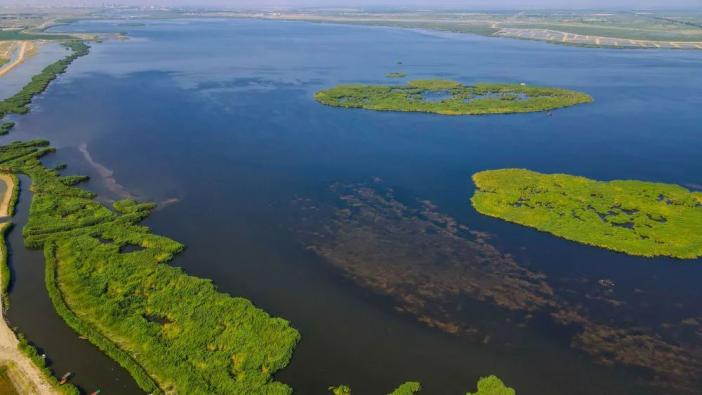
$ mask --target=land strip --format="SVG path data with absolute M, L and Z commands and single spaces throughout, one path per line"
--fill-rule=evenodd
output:
M 495 36 L 543 41 L 560 44 L 604 47 L 621 48 L 665 49 L 680 49 L 695 50 L 702 49 L 702 41 L 663 41 L 597 36 L 571 33 L 547 29 L 517 28 L 502 28 L 494 34 Z
M 28 55 L 36 50 L 36 43 L 29 41 L 22 41 L 17 44 L 17 54 L 15 59 L 6 64 L 0 68 L 0 77 L 4 76 L 16 67 L 23 63 Z
M 293 20 L 323 23 L 352 24 L 412 28 L 544 41 L 549 43 L 580 46 L 619 48 L 679 49 L 702 50 L 702 15 L 673 15 L 650 13 L 616 12 L 530 12 L 518 11 L 498 13 L 482 12 L 458 12 L 450 13 L 438 11 L 370 12 L 359 10 L 306 10 L 283 12 L 224 12 L 198 13 L 203 16 L 227 16 L 282 20 Z

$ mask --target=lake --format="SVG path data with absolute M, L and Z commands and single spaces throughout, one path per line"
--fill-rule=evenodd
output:
M 172 264 L 193 275 L 211 279 L 221 291 L 251 299 L 258 306 L 291 322 L 303 335 L 290 365 L 275 376 L 302 394 L 323 394 L 329 385 L 348 384 L 359 394 L 386 393 L 405 380 L 421 381 L 427 394 L 461 394 L 473 389 L 478 377 L 495 373 L 521 394 L 660 394 L 650 383 L 659 375 L 668 393 L 682 392 L 668 373 L 636 367 L 637 355 L 620 355 L 618 363 L 602 364 L 617 351 L 599 344 L 617 337 L 644 350 L 650 345 L 688 350 L 690 365 L 702 364 L 702 260 L 651 259 L 628 256 L 569 242 L 534 230 L 478 215 L 468 202 L 474 190 L 470 177 L 476 171 L 509 167 L 574 174 L 597 179 L 639 179 L 702 188 L 702 72 L 702 52 L 589 49 L 507 39 L 387 28 L 253 20 L 148 20 L 140 27 L 117 21 L 84 21 L 58 27 L 54 31 L 127 33 L 130 40 L 98 43 L 33 101 L 31 114 L 13 117 L 18 126 L 2 142 L 46 138 L 59 150 L 44 161 L 49 165 L 68 163 L 68 173 L 91 175 L 88 185 L 105 202 L 129 196 L 160 203 L 160 207 L 146 222 L 154 231 L 184 243 L 188 248 Z M 541 273 L 554 290 L 560 307 L 580 312 L 594 331 L 586 346 L 574 341 L 580 329 L 556 324 L 548 307 L 535 313 L 502 308 L 489 298 L 472 298 L 462 294 L 436 304 L 443 317 L 474 327 L 476 336 L 455 335 L 418 321 L 421 317 L 404 307 L 395 291 L 376 286 L 388 272 L 350 276 L 333 241 L 323 241 L 327 256 L 307 247 L 319 242 L 305 235 L 325 227 L 344 204 L 333 185 L 390 190 L 416 221 L 428 221 L 409 207 L 426 199 L 437 212 L 486 235 L 490 244 L 529 273 Z M 435 76 L 468 84 L 478 82 L 519 82 L 578 90 L 593 95 L 595 102 L 545 114 L 450 117 L 426 114 L 388 113 L 326 107 L 314 102 L 313 92 L 340 83 L 396 83 Z M 13 274 L 8 320 L 45 352 L 58 376 L 70 370 L 80 388 L 118 394 L 140 393 L 124 370 L 72 332 L 54 313 L 43 284 L 42 252 L 24 250 L 21 235 L 29 203 L 28 179 L 22 178 L 23 190 L 9 241 Z M 403 234 L 395 245 L 408 255 L 421 239 Z M 417 260 L 411 269 L 429 277 L 443 267 Z M 346 225 L 329 230 L 325 240 L 350 240 Z M 368 228 L 376 240 L 402 224 L 393 221 L 381 230 Z M 692 388 L 702 386 L 699 370 L 685 376 Z M 390 80 L 384 76 L 391 72 L 407 72 L 408 79 Z M 382 251 L 362 250 L 362 256 L 382 257 Z M 301 206 L 320 208 L 311 218 Z M 386 214 L 387 206 L 375 206 L 374 213 Z

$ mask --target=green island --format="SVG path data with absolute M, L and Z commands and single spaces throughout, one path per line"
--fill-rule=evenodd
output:
M 480 378 L 477 385 L 477 392 L 473 393 L 469 392 L 465 395 L 516 395 L 516 390 L 506 386 L 498 377 L 492 375 L 490 376 Z M 409 381 L 404 383 L 387 395 L 412 395 L 422 391 L 421 383 Z M 346 385 L 332 386 L 329 389 L 333 395 L 352 395 L 351 388 Z
M 477 115 L 518 113 L 547 111 L 593 101 L 589 95 L 575 91 L 556 88 L 531 86 L 520 84 L 479 84 L 468 86 L 455 81 L 434 79 L 409 81 L 406 85 L 363 85 L 359 84 L 341 85 L 317 92 L 314 97 L 320 103 L 331 106 L 349 108 L 358 108 L 381 111 L 422 112 L 446 115 Z
M 63 44 L 72 51 L 69 55 L 47 66 L 38 74 L 34 76 L 30 82 L 26 85 L 16 94 L 6 99 L 0 101 L 0 120 L 10 113 L 21 114 L 26 114 L 29 110 L 28 106 L 31 102 L 33 97 L 43 92 L 54 79 L 60 74 L 64 73 L 70 64 L 79 57 L 89 54 L 89 46 L 81 41 L 70 41 Z M 11 127 L 6 130 L 9 131 Z
M 385 74 L 386 78 L 403 78 L 407 76 L 407 74 L 402 72 L 393 72 Z
M 15 123 L 13 122 L 4 122 L 0 124 L 0 135 L 4 135 L 8 134 L 15 125 Z
M 476 210 L 483 214 L 541 230 L 569 240 L 633 255 L 649 257 L 666 256 L 683 259 L 691 259 L 702 256 L 702 193 L 690 191 L 678 185 L 629 180 L 601 181 L 565 174 L 543 174 L 523 169 L 502 169 L 476 173 L 472 177 L 477 189 L 471 200 Z
M 54 150 L 44 141 L 15 142 L 0 148 L 0 172 L 29 175 L 33 193 L 28 222 L 22 231 L 27 248 L 43 248 L 46 260 L 45 283 L 54 307 L 67 324 L 128 370 L 142 389 L 149 393 L 249 393 L 288 394 L 293 391 L 287 385 L 273 380 L 272 375 L 288 363 L 300 334 L 282 318 L 273 318 L 247 300 L 218 292 L 210 281 L 190 276 L 166 263 L 184 248 L 180 243 L 151 233 L 147 227 L 138 224 L 154 209 L 154 204 L 125 200 L 117 201 L 111 209 L 95 201 L 94 194 L 74 186 L 87 178 L 79 176 L 61 176 L 56 169 L 46 169 L 39 159 Z

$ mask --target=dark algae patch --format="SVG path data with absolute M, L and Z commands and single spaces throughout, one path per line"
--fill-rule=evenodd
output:
M 56 169 L 46 169 L 40 161 L 41 157 L 53 151 L 45 141 L 30 141 L 0 147 L 0 171 L 25 174 L 31 178 L 33 194 L 28 222 L 22 231 L 27 248 L 43 249 L 46 260 L 45 285 L 56 310 L 66 323 L 127 369 L 142 389 L 149 393 L 181 393 L 186 394 L 241 393 L 289 394 L 293 391 L 287 385 L 273 380 L 272 375 L 287 365 L 300 335 L 286 320 L 272 317 L 246 300 L 218 292 L 210 281 L 190 276 L 167 264 L 184 248 L 179 242 L 151 233 L 148 228 L 139 224 L 154 208 L 154 204 L 125 200 L 117 201 L 111 209 L 95 201 L 93 193 L 73 186 L 80 178 L 61 176 Z M 141 247 L 128 253 L 120 252 L 126 246 Z
M 666 256 L 684 259 L 690 259 L 702 256 L 702 193 L 690 191 L 678 185 L 646 182 L 631 180 L 600 181 L 564 174 L 544 174 L 522 169 L 503 169 L 477 173 L 472 177 L 477 189 L 471 200 L 474 207 L 480 213 L 538 229 L 569 240 L 639 256 Z
M 479 84 L 468 86 L 452 80 L 414 80 L 405 85 L 341 85 L 317 92 L 314 97 L 320 103 L 331 106 L 349 108 L 358 108 L 381 111 L 423 112 L 447 115 L 475 115 L 517 113 L 547 111 L 593 101 L 589 95 L 575 91 L 557 88 L 531 86 L 520 84 Z M 427 99 L 439 95 L 440 100 Z
M 702 333 L 702 325 L 696 320 L 688 320 L 690 326 L 669 321 L 651 323 L 637 317 L 639 303 L 630 303 L 618 297 L 616 285 L 606 279 L 591 281 L 580 279 L 552 278 L 523 266 L 512 256 L 503 252 L 492 242 L 493 236 L 471 228 L 442 213 L 431 202 L 413 198 L 399 198 L 396 192 L 380 183 L 358 184 L 334 184 L 330 190 L 336 202 L 325 205 L 302 199 L 296 202 L 302 217 L 299 237 L 306 246 L 356 284 L 388 298 L 398 311 L 413 317 L 426 325 L 477 343 L 488 343 L 511 350 L 529 339 L 529 327 L 542 325 L 543 320 L 561 329 L 568 343 L 602 365 L 641 370 L 640 385 L 683 394 L 696 394 L 702 375 L 702 349 L 698 340 Z M 698 334 L 680 336 L 681 331 Z M 485 311 L 476 317 L 475 311 Z M 583 297 L 590 301 L 583 305 Z

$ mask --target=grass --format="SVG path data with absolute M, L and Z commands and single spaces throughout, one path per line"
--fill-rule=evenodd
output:
M 518 84 L 477 84 L 469 87 L 455 81 L 445 80 L 416 80 L 403 86 L 395 85 L 341 85 L 317 92 L 314 97 L 320 103 L 331 106 L 347 108 L 359 108 L 380 111 L 425 112 L 446 115 L 475 115 L 517 113 L 546 111 L 593 101 L 589 95 L 575 91 L 555 88 L 529 86 Z M 429 100 L 431 95 L 438 95 L 438 100 Z
M 68 49 L 72 50 L 71 54 L 49 65 L 38 74 L 34 76 L 30 82 L 26 85 L 17 93 L 11 97 L 0 101 L 0 119 L 11 113 L 20 114 L 26 114 L 29 110 L 28 106 L 31 102 L 33 97 L 43 92 L 54 79 L 60 74 L 64 73 L 69 65 L 76 59 L 89 53 L 89 46 L 80 41 L 72 41 L 64 44 Z
M 522 169 L 503 169 L 477 173 L 473 177 L 477 190 L 471 200 L 474 207 L 480 213 L 538 229 L 566 239 L 633 255 L 649 257 L 664 256 L 685 259 L 690 259 L 702 256 L 702 193 L 690 191 L 678 185 L 646 182 L 633 180 L 597 181 L 581 177 L 564 174 L 544 174 Z
M 187 275 L 181 270 L 166 264 L 185 247 L 169 238 L 152 234 L 148 228 L 138 224 L 155 208 L 153 204 L 124 200 L 116 202 L 111 209 L 95 201 L 92 193 L 73 186 L 84 178 L 63 177 L 54 169 L 46 169 L 39 159 L 52 150 L 45 141 L 32 141 L 0 147 L 0 170 L 26 174 L 31 178 L 33 195 L 28 222 L 22 232 L 28 248 L 43 248 L 46 259 L 46 286 L 55 309 L 68 324 L 128 370 L 140 387 L 147 393 L 174 392 L 192 394 L 239 393 L 291 394 L 291 388 L 273 380 L 272 375 L 287 365 L 300 335 L 286 320 L 271 317 L 247 300 L 218 292 L 210 281 Z M 128 244 L 143 247 L 138 251 L 124 253 L 119 250 Z

